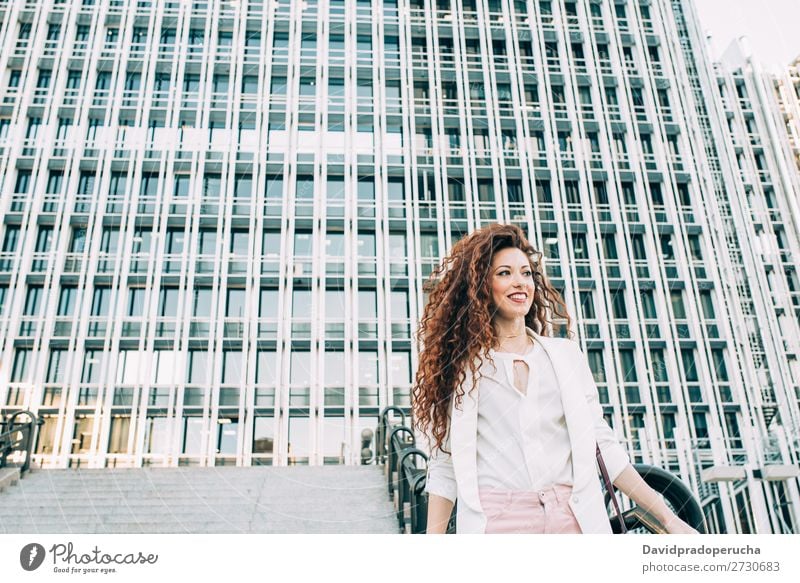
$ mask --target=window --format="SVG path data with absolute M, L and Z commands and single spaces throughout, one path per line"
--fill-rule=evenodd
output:
M 338 34 L 331 34 L 329 40 L 329 47 L 331 51 L 345 51 L 345 39 L 344 35 Z
M 339 289 L 325 289 L 325 308 L 326 318 L 329 320 L 337 318 L 342 319 L 345 313 L 345 303 L 343 290 Z
M 230 246 L 229 250 L 232 255 L 247 255 L 249 248 L 249 232 L 245 231 L 233 231 L 231 237 Z
M 371 79 L 357 79 L 357 98 L 370 99 L 373 97 L 373 87 Z
M 224 93 L 228 91 L 229 87 L 229 81 L 230 77 L 228 75 L 224 75 L 216 74 L 213 78 L 213 92 L 218 93 Z
M 636 368 L 635 355 L 634 350 L 622 349 L 619 352 L 621 372 L 624 383 L 636 383 L 638 379 Z M 639 402 L 639 394 L 638 387 L 626 387 L 626 394 L 628 401 L 635 402 Z
M 588 349 L 586 352 L 587 359 L 593 374 L 593 378 L 596 383 L 606 383 L 606 375 L 602 350 Z M 605 390 L 604 386 L 601 390 Z M 603 402 L 607 402 L 607 398 L 606 400 Z
M 190 175 L 175 175 L 174 182 L 173 197 L 188 197 L 189 193 L 190 181 Z
M 245 301 L 246 295 L 244 289 L 234 288 L 227 289 L 226 313 L 226 317 L 231 317 L 242 318 L 245 314 Z
M 140 90 L 141 74 L 137 73 L 129 72 L 126 75 L 126 77 L 124 89 L 127 91 L 136 91 Z
M 645 318 L 649 319 L 653 319 L 657 318 L 657 316 L 653 290 L 641 290 L 640 295 L 642 303 L 642 307 Z
M 310 233 L 296 232 L 294 239 L 294 256 L 312 256 L 312 248 L 313 240 Z
M 278 380 L 277 371 L 277 361 L 275 351 L 269 351 L 263 350 L 257 352 L 256 371 L 256 384 L 276 385 Z
M 286 77 L 273 77 L 271 81 L 270 80 L 269 91 L 274 95 L 286 95 Z M 342 89 L 342 93 L 344 96 L 344 89 Z M 333 79 L 330 80 L 333 82 Z
M 52 75 L 52 71 L 45 69 L 40 69 L 36 87 L 42 89 L 49 87 Z
M 712 349 L 711 351 L 718 381 L 723 382 L 729 382 L 729 378 L 724 355 L 724 351 L 721 349 Z
M 439 260 L 439 250 L 438 237 L 436 234 L 420 233 L 420 247 L 421 257 L 431 259 Z
M 259 314 L 259 318 L 267 318 L 276 319 L 278 316 L 278 312 L 279 294 L 277 289 L 262 288 L 260 292 Z
M 52 23 L 48 25 L 47 40 L 50 41 L 55 41 L 59 40 L 61 31 L 61 27 L 60 23 Z
M 307 416 L 302 416 L 294 417 L 290 416 L 289 420 L 288 435 L 288 462 L 290 466 L 299 463 L 307 463 L 310 452 L 310 442 L 309 419 Z
M 27 349 L 16 349 L 13 365 L 10 378 L 10 382 L 27 383 L 31 381 L 30 376 L 29 361 L 31 357 L 31 350 Z
M 176 39 L 176 29 L 172 28 L 161 28 L 160 43 L 166 45 L 170 44 L 174 44 Z
M 579 294 L 580 298 L 580 302 L 582 307 L 583 317 L 587 319 L 594 319 L 597 317 L 596 314 L 593 299 L 593 291 L 581 291 Z
M 371 51 L 372 47 L 372 40 L 370 36 L 366 35 L 357 35 L 357 51 Z
M 50 360 L 47 365 L 47 378 L 46 382 L 51 383 L 63 383 L 65 378 L 66 358 L 67 350 L 50 350 Z
M 118 251 L 119 236 L 120 232 L 119 229 L 113 228 L 103 228 L 101 239 L 100 251 L 103 253 L 114 254 Z
M 230 31 L 220 30 L 218 33 L 218 46 L 223 47 L 228 47 L 232 45 L 233 33 Z
M 309 387 L 312 379 L 311 372 L 311 364 L 310 353 L 306 351 L 293 351 L 290 356 L 290 384 L 299 387 Z
M 691 206 L 692 202 L 688 183 L 679 183 L 676 185 L 680 201 L 680 204 L 686 206 Z
M 687 349 L 681 349 L 681 357 L 683 362 L 685 378 L 687 382 L 697 382 L 699 379 L 695 361 L 694 349 L 689 348 Z
M 132 38 L 131 42 L 135 44 L 140 44 L 146 42 L 148 37 L 148 29 L 145 27 L 139 27 L 141 26 L 133 28 Z
M 188 352 L 187 383 L 194 384 L 206 384 L 211 383 L 209 361 L 209 355 L 208 351 L 202 350 L 191 350 Z
M 169 229 L 167 232 L 165 253 L 174 254 L 180 254 L 183 252 L 183 248 L 185 232 L 183 230 L 173 229 Z
M 95 86 L 95 90 L 106 90 L 110 88 L 111 80 L 111 74 L 108 72 L 101 72 L 97 74 Z
M 38 253 L 44 253 L 50 250 L 53 237 L 53 227 L 43 225 L 39 227 L 39 231 L 37 237 L 35 251 Z
M 709 319 L 715 319 L 715 313 L 711 290 L 701 290 L 700 292 L 701 304 L 704 318 Z
M 29 286 L 27 291 L 23 314 L 25 316 L 37 316 L 41 307 L 44 290 L 43 286 Z
M 141 317 L 143 314 L 144 303 L 146 290 L 143 288 L 130 288 L 128 295 L 128 302 L 126 314 L 130 317 Z
M 162 287 L 159 294 L 159 300 L 157 317 L 168 317 L 172 318 L 177 317 L 179 288 L 170 287 Z
M 24 194 L 28 193 L 30 187 L 31 179 L 31 171 L 27 170 L 18 170 L 17 176 L 15 185 L 14 192 L 20 194 Z
M 243 365 L 243 353 L 240 351 L 223 351 L 223 359 L 222 382 L 224 384 L 233 384 L 237 385 L 243 383 L 243 373 L 242 369 Z
M 603 245 L 603 249 L 605 257 L 608 261 L 613 261 L 619 259 L 618 255 L 616 243 L 614 234 L 603 234 L 601 237 Z
M 94 291 L 92 308 L 91 313 L 92 316 L 107 316 L 109 308 L 111 293 L 111 289 L 106 287 L 97 287 Z
M 614 294 L 612 302 L 612 310 L 614 318 L 619 319 L 625 319 L 628 317 L 625 296 L 621 293 L 618 292 Z
M 377 318 L 377 295 L 375 290 L 358 290 L 358 313 L 359 319 L 373 319 Z
M 310 318 L 312 306 L 312 293 L 310 290 L 294 289 L 292 293 L 292 309 L 291 314 L 292 318 L 301 318 L 305 319 Z
M 108 453 L 117 454 L 121 454 L 128 453 L 128 442 L 130 431 L 130 416 L 126 415 L 114 415 L 111 420 L 111 424 L 109 436 Z
M 275 434 L 274 425 L 274 419 L 270 417 L 256 417 L 254 421 L 253 444 L 253 454 L 273 454 Z
M 171 77 L 169 73 L 161 72 L 157 72 L 154 77 L 154 91 L 165 91 L 169 90 L 171 81 Z
M 316 82 L 315 78 L 311 77 L 302 77 L 299 81 L 299 94 L 302 96 L 313 97 L 316 92 Z
M 94 415 L 77 415 L 73 432 L 72 449 L 72 454 L 88 454 L 91 450 L 91 445 L 94 426 Z
M 77 287 L 73 286 L 62 286 L 58 306 L 57 316 L 71 316 L 74 312 L 78 291 Z
M 146 417 L 144 443 L 146 453 L 159 454 L 166 454 L 169 444 L 168 440 L 169 434 L 168 418 L 160 416 L 150 416 Z
M 216 253 L 217 241 L 217 231 L 210 229 L 201 229 L 199 233 L 198 242 L 198 252 L 202 255 L 213 255 Z
M 86 25 L 77 25 L 76 30 L 75 42 L 84 42 L 88 40 L 90 30 L 90 26 Z M 30 27 L 29 23 L 27 26 Z
M 258 90 L 258 77 L 253 75 L 244 75 L 242 78 L 242 93 L 252 95 L 257 94 Z
M 664 260 L 675 260 L 675 255 L 674 250 L 672 242 L 672 235 L 668 234 L 664 234 L 659 237 L 662 256 Z
M 202 287 L 193 289 L 192 308 L 192 317 L 207 318 L 211 316 L 212 310 L 211 297 L 212 299 L 212 289 Z
M 12 252 L 16 250 L 17 242 L 18 242 L 20 229 L 17 226 L 7 225 L 3 241 L 2 252 L 7 253 Z
M 21 76 L 21 70 L 14 69 L 10 71 L 8 87 L 11 88 L 18 88 L 20 84 Z
M 74 253 L 81 253 L 84 251 L 86 242 L 86 228 L 73 228 L 72 235 L 69 248 L 69 252 Z M 4 247 L 3 251 L 6 251 L 5 246 Z
M 670 297 L 673 310 L 674 317 L 677 319 L 686 319 L 686 313 L 684 304 L 683 299 L 683 294 L 681 290 L 672 290 L 670 293 Z
M 102 351 L 87 350 L 85 353 L 81 378 L 81 383 L 95 383 L 99 382 L 100 374 Z M 124 367 L 124 360 L 119 363 Z M 124 351 L 119 354 L 124 355 Z

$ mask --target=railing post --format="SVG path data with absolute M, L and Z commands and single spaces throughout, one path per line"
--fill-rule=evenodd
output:
M 404 449 L 408 446 L 414 447 L 414 436 L 410 429 L 404 426 L 400 426 L 393 429 L 389 436 L 389 450 L 386 464 L 387 470 L 387 476 L 389 483 L 389 491 L 390 495 L 394 496 L 395 490 L 395 486 L 394 475 L 397 470 L 398 457 L 400 450 Z M 407 433 L 411 438 L 409 442 L 400 442 L 399 433 Z
M 399 414 L 400 418 L 400 425 L 405 426 L 405 414 L 402 409 L 396 406 L 387 406 L 381 413 L 376 433 L 376 463 L 384 463 L 386 459 L 387 448 L 388 444 L 387 435 L 389 423 L 388 418 L 389 414 L 393 412 Z
M 34 432 L 43 422 L 36 417 L 32 412 L 27 411 L 18 411 L 11 415 L 5 423 L 6 431 L 0 431 L 0 467 L 6 466 L 8 455 L 14 451 L 19 451 L 21 450 L 25 452 L 25 461 L 20 469 L 20 473 L 24 473 L 30 469 L 30 464 L 33 446 L 34 436 Z M 16 448 L 13 434 L 17 431 L 22 432 L 22 438 Z M 23 415 L 28 415 L 28 421 L 19 424 L 19 428 L 17 428 L 16 418 Z

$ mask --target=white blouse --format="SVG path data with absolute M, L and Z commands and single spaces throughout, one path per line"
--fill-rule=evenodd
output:
M 494 351 L 490 353 L 498 369 L 505 369 L 506 375 L 497 375 L 503 384 L 480 378 L 478 386 L 479 393 L 477 427 L 477 475 L 479 488 L 532 491 L 555 484 L 571 485 L 573 481 L 570 444 L 563 407 L 555 373 L 548 357 L 541 345 L 537 343 L 524 355 Z M 527 392 L 523 395 L 514 384 L 514 360 L 522 360 L 529 365 Z

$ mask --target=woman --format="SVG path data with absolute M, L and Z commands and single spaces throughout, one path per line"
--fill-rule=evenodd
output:
M 565 304 L 541 271 L 540 257 L 518 226 L 494 224 L 478 230 L 459 241 L 431 278 L 433 284 L 417 336 L 423 348 L 413 391 L 415 426 L 429 437 L 431 448 L 426 488 L 428 495 L 428 533 L 444 533 L 457 497 L 457 533 L 611 533 L 597 469 L 595 453 L 599 444 L 611 481 L 633 501 L 659 519 L 670 533 L 694 533 L 640 477 L 604 419 L 592 373 L 577 342 L 545 335 L 552 322 L 546 318 L 550 310 L 570 324 Z

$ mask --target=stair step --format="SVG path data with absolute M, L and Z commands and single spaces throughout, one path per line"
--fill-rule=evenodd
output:
M 38 470 L 27 475 L 13 487 L 0 494 L 0 533 L 358 533 L 397 533 L 396 519 L 388 495 L 382 470 L 374 466 L 323 466 L 319 467 L 264 467 L 107 469 L 75 470 Z

